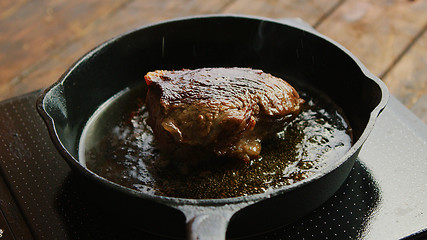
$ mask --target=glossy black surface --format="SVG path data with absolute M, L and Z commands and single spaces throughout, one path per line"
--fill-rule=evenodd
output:
M 33 106 L 39 92 L 0 103 L 0 169 L 2 184 L 7 186 L 0 196 L 0 207 L 4 217 L 9 226 L 0 225 L 0 229 L 4 230 L 3 239 L 163 239 L 166 237 L 149 234 L 148 230 L 155 231 L 162 228 L 162 223 L 147 230 L 144 226 L 154 220 L 147 212 L 134 211 L 120 214 L 111 207 L 102 207 L 102 201 L 87 197 L 94 193 L 83 190 L 80 177 L 73 173 L 52 144 L 43 122 Z M 283 225 L 274 230 L 245 239 L 279 239 L 400 239 L 406 237 L 410 239 L 425 239 L 427 227 L 427 193 L 425 183 L 427 179 L 425 172 L 427 168 L 426 154 L 427 136 L 427 126 L 417 119 L 394 99 L 384 111 L 343 186 L 324 204 L 303 218 L 288 226 Z M 16 220 L 21 213 L 26 222 L 21 223 Z M 7 198 L 7 193 L 15 197 L 11 199 Z M 14 207 L 20 211 L 13 211 Z
M 228 219 L 232 214 L 229 233 L 244 236 L 290 222 L 310 212 L 329 198 L 341 185 L 350 171 L 360 149 L 373 127 L 375 120 L 387 101 L 388 93 L 383 83 L 369 72 L 355 57 L 344 48 L 313 31 L 297 25 L 287 24 L 268 19 L 230 16 L 206 16 L 165 22 L 140 29 L 110 40 L 86 55 L 79 61 L 53 86 L 46 91 L 40 98 L 37 106 L 49 129 L 54 143 L 72 168 L 84 178 L 93 180 L 101 186 L 106 186 L 130 196 L 165 204 L 172 207 L 168 212 L 172 216 L 176 215 L 175 207 L 187 216 L 187 222 L 194 224 L 209 222 L 193 220 L 206 212 L 213 213 L 204 216 L 213 217 L 218 214 L 223 229 L 216 231 L 217 227 L 211 224 L 191 226 L 191 228 L 202 228 L 194 232 L 201 233 L 215 230 L 216 238 L 223 238 Z M 146 72 L 158 69 L 173 69 L 206 67 L 209 66 L 240 66 L 260 69 L 286 79 L 292 84 L 302 86 L 307 83 L 324 92 L 343 109 L 353 129 L 354 145 L 343 157 L 335 159 L 315 176 L 291 185 L 282 187 L 269 193 L 250 195 L 244 197 L 212 200 L 206 199 L 199 200 L 161 197 L 129 190 L 97 176 L 80 165 L 78 161 L 78 145 L 83 127 L 95 110 L 109 98 L 121 90 L 138 82 Z M 176 218 L 164 214 L 164 226 L 173 226 L 182 224 Z M 237 209 L 245 208 L 233 215 Z M 167 232 L 174 234 L 172 228 Z

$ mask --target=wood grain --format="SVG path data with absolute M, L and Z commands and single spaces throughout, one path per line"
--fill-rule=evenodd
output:
M 19 95 L 51 85 L 81 56 L 99 44 L 115 36 L 144 25 L 168 19 L 193 15 L 225 13 L 252 15 L 274 18 L 301 18 L 320 32 L 342 44 L 357 56 L 375 75 L 382 77 L 394 95 L 422 118 L 427 107 L 425 63 L 427 59 L 426 37 L 424 31 L 427 25 L 427 0 L 301 0 L 297 1 L 287 0 L 161 0 L 155 1 L 139 0 L 77 0 L 73 1 L 59 0 L 1 0 L 0 8 L 0 100 Z
M 348 0 L 343 4 L 322 23 L 318 26 L 317 30 L 335 40 L 343 45 L 353 53 L 366 65 L 368 69 L 376 75 L 381 76 L 408 45 L 427 22 L 427 1 L 389 0 Z
M 409 108 L 419 117 L 425 122 L 427 123 L 427 60 L 426 56 L 427 50 L 427 31 L 424 31 L 420 38 L 416 41 L 412 47 L 402 58 L 390 72 L 385 76 L 384 81 L 387 85 L 391 93 L 397 97 L 401 102 Z
M 256 15 L 273 18 L 301 18 L 310 25 L 314 25 L 324 17 L 339 1 L 337 0 L 301 0 L 297 2 L 289 0 L 270 0 L 266 1 L 252 0 L 237 0 L 225 7 L 223 13 L 234 13 L 252 15 Z
M 100 16 L 91 24 L 84 29 L 85 33 L 79 37 L 58 48 L 50 54 L 48 58 L 40 60 L 36 66 L 25 69 L 17 75 L 12 82 L 0 91 L 2 97 L 6 98 L 48 86 L 57 80 L 66 69 L 82 55 L 97 45 L 117 35 L 135 28 L 151 23 L 173 18 L 195 15 L 219 13 L 230 13 L 249 14 L 247 8 L 239 2 L 235 5 L 234 1 L 226 1 L 182 0 L 176 1 L 133 1 L 126 4 L 112 14 Z M 302 5 L 298 5 L 301 10 L 294 16 L 299 16 L 303 18 L 308 17 L 312 18 L 314 23 L 323 16 L 327 9 L 325 6 L 322 10 L 304 11 L 305 4 L 312 5 L 313 1 L 304 1 Z M 268 11 L 260 11 L 260 14 L 269 17 L 280 16 L 270 12 L 267 7 L 260 8 Z M 327 6 L 332 6 L 335 1 L 326 1 L 331 3 Z M 252 5 L 260 1 L 251 1 Z M 281 1 L 283 6 L 285 1 Z M 266 2 L 266 6 L 271 3 Z M 291 17 L 283 15 L 282 17 Z
M 20 41 L 20 45 L 31 44 L 31 46 L 37 45 L 44 40 L 49 46 L 39 48 L 27 47 L 28 55 L 24 56 L 23 49 L 17 46 L 10 47 L 12 52 L 2 51 L 0 55 L 12 57 L 16 63 L 7 63 L 11 70 L 8 74 L 0 75 L 1 82 L 0 89 L 1 100 L 7 98 L 48 86 L 54 82 L 81 56 L 99 44 L 117 35 L 143 25 L 167 19 L 197 14 L 217 13 L 228 1 L 223 1 L 183 0 L 167 1 L 142 1 L 116 2 L 107 8 L 104 6 L 108 4 L 81 6 L 77 6 L 78 1 L 71 3 L 67 1 L 63 2 L 58 9 L 69 9 L 64 13 L 57 13 L 58 18 L 65 19 L 60 21 L 54 17 L 50 22 L 58 22 L 58 26 L 46 28 L 44 33 L 38 36 L 36 40 L 31 40 L 28 32 L 21 33 L 8 33 L 12 36 L 22 35 L 25 39 Z M 90 16 L 81 20 L 77 14 L 82 8 L 91 13 L 78 13 Z M 0 46 L 6 46 L 12 44 L 17 44 L 15 40 L 4 43 L 0 41 Z M 40 13 L 35 18 L 39 24 L 42 20 Z M 51 35 L 52 33 L 56 37 L 45 37 Z M 1 67 L 6 61 L 0 63 Z M 18 23 L 13 22 L 9 26 Z M 69 19 L 65 16 L 71 15 Z M 99 0 L 94 2 L 99 4 Z M 21 59 L 18 55 L 22 55 Z
M 45 61 L 61 47 L 87 34 L 91 30 L 91 25 L 95 19 L 106 16 L 120 7 L 124 0 L 120 1 L 111 0 L 105 1 L 58 1 L 51 0 L 47 1 L 39 1 L 17 2 L 12 4 L 8 1 L 1 3 L 8 6 L 7 10 L 1 13 L 2 18 L 0 24 L 0 70 L 0 91 L 2 98 L 9 97 L 21 93 L 16 91 L 11 92 L 13 85 L 19 84 L 22 78 L 34 71 L 44 61 Z

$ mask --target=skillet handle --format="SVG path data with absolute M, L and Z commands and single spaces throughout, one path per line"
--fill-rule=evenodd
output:
M 228 216 L 228 214 L 224 214 L 224 212 L 219 210 L 218 212 L 203 213 L 199 215 L 193 217 L 187 221 L 187 236 L 188 240 L 223 240 L 226 236 L 226 232 L 229 220 L 231 216 Z
M 250 204 L 249 202 L 244 202 L 242 203 L 237 203 L 225 205 L 205 206 L 201 205 L 181 205 L 176 207 L 186 216 L 187 234 L 187 240 L 225 240 L 228 224 L 233 214 L 242 208 Z
M 185 215 L 187 228 L 187 240 L 226 240 L 226 233 L 229 222 L 234 213 L 260 200 L 256 199 L 250 201 L 246 200 L 238 202 L 228 202 L 225 204 L 214 204 L 214 200 L 210 200 L 209 204 L 204 205 L 199 202 L 195 202 L 196 204 L 181 204 L 174 206 Z

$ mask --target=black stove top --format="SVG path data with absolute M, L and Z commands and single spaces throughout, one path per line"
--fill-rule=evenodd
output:
M 347 180 L 334 196 L 313 212 L 291 224 L 247 239 L 399 239 L 403 238 L 416 239 L 427 238 L 427 126 L 423 123 L 392 97 L 374 129 L 364 146 Z M 118 215 L 98 206 L 83 189 L 77 175 L 73 174 L 66 163 L 53 146 L 44 123 L 35 110 L 35 101 L 39 92 L 29 94 L 5 101 L 0 104 L 0 240 L 7 239 L 165 239 L 164 236 L 153 235 L 139 223 L 138 219 L 130 219 L 125 213 Z M 150 218 L 141 213 L 139 219 Z

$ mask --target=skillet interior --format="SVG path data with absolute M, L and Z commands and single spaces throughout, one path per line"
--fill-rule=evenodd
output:
M 331 43 L 302 30 L 271 22 L 242 18 L 225 17 L 221 18 L 207 18 L 196 21 L 185 20 L 153 26 L 129 33 L 102 45 L 83 58 L 66 74 L 62 78 L 62 84 L 56 85 L 46 95 L 45 105 L 48 113 L 54 119 L 57 134 L 66 149 L 77 160 L 79 136 L 86 122 L 99 106 L 112 96 L 126 87 L 142 80 L 145 73 L 157 69 L 169 69 L 196 68 L 210 66 L 235 66 L 256 68 L 291 81 L 307 82 L 326 93 L 339 105 L 344 109 L 354 129 L 354 140 L 358 139 L 364 130 L 371 112 L 381 100 L 380 89 L 372 80 L 368 79 L 349 56 Z
M 46 112 L 54 140 L 73 168 L 81 171 L 81 166 L 75 161 L 78 157 L 78 148 L 81 133 L 87 121 L 102 103 L 121 90 L 142 80 L 146 72 L 158 69 L 174 69 L 225 66 L 251 67 L 261 69 L 300 85 L 306 82 L 326 93 L 344 110 L 353 129 L 353 140 L 357 142 L 369 124 L 371 113 L 383 99 L 382 90 L 380 86 L 364 74 L 361 68 L 350 55 L 336 45 L 304 30 L 263 19 L 229 16 L 216 16 L 172 21 L 140 29 L 111 40 L 100 46 L 81 59 L 52 87 L 42 97 L 39 104 L 39 109 Z M 311 185 L 298 189 L 284 199 L 290 199 L 288 209 L 293 209 L 294 199 L 301 199 L 306 192 L 318 193 L 315 197 L 303 204 L 297 211 L 287 212 L 286 221 L 290 221 L 312 210 L 328 198 L 338 188 L 349 172 L 359 149 L 355 150 L 348 161 L 340 167 L 338 177 L 317 181 L 319 185 Z M 248 220 L 254 214 L 271 213 L 267 206 L 278 206 L 275 202 L 284 200 L 273 199 L 241 211 L 233 217 L 229 230 L 232 235 L 242 222 L 247 233 L 252 233 L 261 226 Z M 273 216 L 262 227 L 271 227 L 271 222 L 278 221 Z M 315 186 L 328 186 L 319 193 Z

